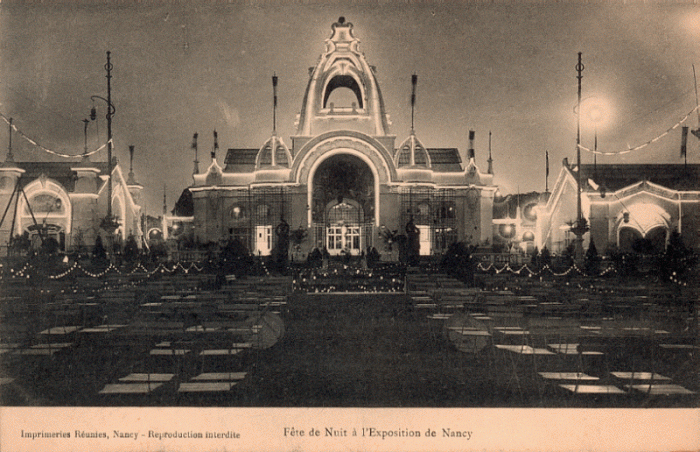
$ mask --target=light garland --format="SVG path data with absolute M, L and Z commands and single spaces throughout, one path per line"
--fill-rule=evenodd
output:
M 547 271 L 554 276 L 560 277 L 563 276 L 568 276 L 571 272 L 576 271 L 581 275 L 585 275 L 584 271 L 574 264 L 565 271 L 561 273 L 556 273 L 549 264 L 544 265 L 539 272 L 533 271 L 529 266 L 525 264 L 517 270 L 515 270 L 507 263 L 499 269 L 495 265 L 491 263 L 485 268 L 482 263 L 478 263 L 477 269 L 486 273 L 493 269 L 498 274 L 508 271 L 513 274 L 519 275 L 525 271 L 529 272 L 528 277 L 536 276 L 542 276 L 545 271 Z M 611 271 L 616 271 L 614 268 L 610 267 L 596 276 L 603 276 Z
M 66 154 L 55 151 L 43 146 L 28 136 L 23 132 L 16 127 L 6 116 L 0 113 L 0 117 L 18 134 L 34 146 L 37 147 L 46 152 L 63 158 L 70 158 L 85 157 L 90 156 L 97 153 L 106 148 L 108 144 L 112 143 L 114 146 L 114 142 L 113 138 L 96 149 L 92 151 L 86 153 L 76 154 Z
M 579 144 L 578 148 L 593 154 L 610 156 L 621 155 L 636 151 L 644 148 L 659 140 L 667 135 L 672 131 L 678 128 L 682 124 L 689 118 L 691 114 L 700 109 L 700 105 L 698 105 L 694 108 L 682 119 L 677 123 L 668 129 L 660 135 L 640 145 L 633 147 L 628 146 L 627 150 L 615 152 L 604 152 L 596 150 L 592 150 L 583 146 Z

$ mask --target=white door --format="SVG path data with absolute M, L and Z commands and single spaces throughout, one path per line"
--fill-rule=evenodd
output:
M 430 255 L 432 250 L 431 247 L 432 242 L 431 237 L 431 227 L 427 225 L 417 225 L 418 230 L 420 231 L 419 240 L 420 247 L 419 254 L 423 256 L 424 255 Z
M 359 254 L 361 247 L 360 233 L 361 227 L 354 225 L 344 225 L 336 224 L 328 227 L 326 237 L 326 246 L 330 255 L 339 255 L 344 251 L 355 255 Z
M 259 255 L 270 255 L 272 247 L 272 226 L 256 226 L 255 252 Z

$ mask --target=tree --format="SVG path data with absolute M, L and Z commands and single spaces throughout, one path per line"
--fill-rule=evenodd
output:
M 606 254 L 616 270 L 621 276 L 628 277 L 635 276 L 637 273 L 637 269 L 639 262 L 639 256 L 635 253 L 625 253 L 615 246 L 612 246 L 607 249 Z
M 167 249 L 164 241 L 160 240 L 155 242 L 150 245 L 150 250 L 149 257 L 151 262 L 155 263 L 167 256 Z
M 55 255 L 58 251 L 60 247 L 58 241 L 53 237 L 46 237 L 42 242 L 40 252 L 41 250 L 41 254 L 50 256 Z
M 366 257 L 367 264 L 369 268 L 373 268 L 376 264 L 381 259 L 381 255 L 375 247 L 368 247 Z
M 322 263 L 323 258 L 323 254 L 319 248 L 315 248 L 307 255 L 307 267 L 313 268 L 320 267 Z
M 686 247 L 679 232 L 674 229 L 670 235 L 668 244 L 665 251 L 660 258 L 657 266 L 660 270 L 661 278 L 664 281 L 673 283 L 679 295 L 673 298 L 674 301 L 687 309 L 692 319 L 691 333 L 693 337 L 697 337 L 698 317 L 698 310 L 695 296 L 685 291 L 682 285 L 677 283 L 684 278 L 689 269 L 693 269 L 697 265 L 698 259 L 691 248 Z
M 29 253 L 31 249 L 31 242 L 29 238 L 29 234 L 26 230 L 22 235 L 16 235 L 10 239 L 10 246 L 9 244 L 10 255 L 21 255 Z
M 590 241 L 589 247 L 585 255 L 584 262 L 584 266 L 586 273 L 590 276 L 597 276 L 600 274 L 600 270 L 601 258 L 598 253 L 593 238 Z
M 103 244 L 101 236 L 98 235 L 96 238 L 92 253 L 93 259 L 97 261 L 102 261 L 106 260 L 107 256 L 106 250 Z
M 540 262 L 543 268 L 545 267 L 543 266 L 551 266 L 552 260 L 551 254 L 546 246 L 545 245 L 540 253 Z
M 662 279 L 667 281 L 673 278 L 682 278 L 689 269 L 694 267 L 697 262 L 697 258 L 691 249 L 686 247 L 679 232 L 674 229 L 670 235 L 668 244 L 665 251 L 661 256 L 659 264 Z
M 295 247 L 295 251 L 299 251 L 302 243 L 305 241 L 308 235 L 307 229 L 300 225 L 297 229 L 291 231 L 291 239 Z
M 476 261 L 472 256 L 475 247 L 469 246 L 463 242 L 453 242 L 448 248 L 441 260 L 440 267 L 444 271 L 473 285 L 473 277 L 476 270 Z
M 541 269 L 541 256 L 539 251 L 537 247 L 535 245 L 535 247 L 532 254 L 530 262 L 531 266 L 536 269 L 539 270 Z
M 569 268 L 574 265 L 575 251 L 575 244 L 572 242 L 566 247 L 561 256 L 561 263 L 564 267 Z
M 135 236 L 132 234 L 128 236 L 123 252 L 123 256 L 125 261 L 130 264 L 134 263 L 138 258 L 140 254 L 140 251 L 137 244 Z
M 218 260 L 219 268 L 222 271 L 226 274 L 242 275 L 252 268 L 253 259 L 247 248 L 245 246 L 239 239 L 235 238 L 230 240 L 229 240 L 221 250 Z

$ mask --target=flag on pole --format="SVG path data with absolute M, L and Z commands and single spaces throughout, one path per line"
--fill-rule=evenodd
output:
M 548 151 L 546 151 L 546 177 L 550 176 L 549 175 L 549 158 Z
M 214 139 L 214 144 L 213 149 L 211 152 L 211 158 L 214 159 L 216 158 L 216 152 L 218 149 L 218 135 L 216 131 L 216 130 L 213 131 Z
M 272 77 L 273 91 L 273 104 L 275 108 L 277 105 L 277 101 L 276 88 L 278 84 L 278 78 L 274 72 Z
M 682 158 L 686 158 L 687 152 L 687 139 L 689 127 L 683 125 L 682 130 L 682 137 L 680 153 L 680 157 Z
M 412 76 L 412 88 L 411 105 L 414 106 L 415 104 L 416 96 L 416 92 L 417 76 L 418 75 L 414 74 Z

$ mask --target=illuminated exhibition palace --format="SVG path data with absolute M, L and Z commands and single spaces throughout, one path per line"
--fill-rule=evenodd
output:
M 208 168 L 194 174 L 194 184 L 189 188 L 192 198 L 192 212 L 178 212 L 180 220 L 192 221 L 195 236 L 200 243 L 228 237 L 237 237 L 257 255 L 269 254 L 276 241 L 275 231 L 282 219 L 296 229 L 299 225 L 308 230 L 308 238 L 303 245 L 305 250 L 325 246 L 331 255 L 346 252 L 357 254 L 378 242 L 383 231 L 403 233 L 411 218 L 420 235 L 420 254 L 441 253 L 452 242 L 490 243 L 492 234 L 493 201 L 496 190 L 491 171 L 482 172 L 475 163 L 473 146 L 464 165 L 457 148 L 427 148 L 413 131 L 398 144 L 390 129 L 390 123 L 374 69 L 366 60 L 353 33 L 353 25 L 341 19 L 332 26 L 332 33 L 316 66 L 310 69 L 308 83 L 290 146 L 273 130 L 272 136 L 258 149 L 230 149 L 222 163 L 214 154 Z M 351 101 L 339 104 L 341 88 L 354 94 Z
M 331 26 L 332 32 L 315 67 L 311 67 L 294 134 L 287 143 L 276 131 L 276 109 L 271 136 L 259 147 L 229 150 L 223 158 L 214 151 L 201 167 L 195 156 L 193 184 L 184 190 L 171 213 L 164 213 L 162 231 L 166 239 L 186 238 L 201 244 L 238 239 L 255 255 L 269 255 L 277 245 L 280 227 L 304 231 L 304 239 L 295 244 L 300 258 L 315 248 L 326 248 L 331 255 L 360 253 L 375 246 L 387 260 L 399 257 L 385 246 L 393 238 L 410 230 L 421 255 L 442 254 L 454 241 L 478 246 L 484 251 L 528 252 L 546 247 L 553 253 L 562 253 L 574 240 L 572 228 L 580 214 L 590 228 L 583 236 L 586 249 L 591 238 L 601 252 L 612 245 L 628 251 L 637 239 L 646 239 L 658 250 L 662 250 L 675 229 L 688 247 L 700 248 L 700 165 L 583 165 L 563 164 L 551 192 L 498 196 L 490 149 L 478 155 L 488 157 L 485 171 L 476 164 L 475 133 L 470 131 L 465 161 L 457 147 L 426 147 L 412 126 L 406 137 L 394 136 L 374 68 L 368 63 L 353 32 L 353 25 L 341 18 Z M 132 235 L 142 237 L 141 185 L 134 181 L 132 170 L 126 180 L 117 165 L 114 169 L 114 190 L 105 190 L 108 165 L 87 160 L 70 164 L 27 163 L 13 162 L 11 152 L 0 170 L 0 201 L 5 212 L 0 231 L 4 252 L 10 236 L 47 232 L 57 237 L 62 251 L 72 251 L 79 243 L 88 246 L 107 231 L 100 226 L 106 206 L 112 205 L 121 241 Z M 580 213 L 577 209 L 577 186 L 581 186 Z

